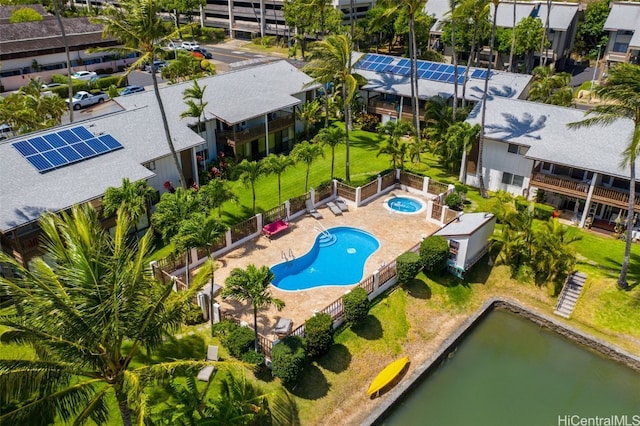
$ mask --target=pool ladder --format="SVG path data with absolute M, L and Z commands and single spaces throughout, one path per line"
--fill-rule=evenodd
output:
M 291 260 L 295 259 L 295 257 L 291 248 L 290 248 L 288 253 L 288 257 L 284 250 L 282 251 L 281 252 L 281 259 L 284 259 L 285 261 L 289 261 L 290 258 Z

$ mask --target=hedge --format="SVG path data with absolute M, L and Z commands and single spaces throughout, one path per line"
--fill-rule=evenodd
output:
M 400 255 L 396 260 L 396 268 L 398 280 L 401 284 L 406 283 L 410 281 L 421 271 L 423 267 L 423 263 L 419 254 L 412 252 L 407 252 Z
M 334 341 L 334 336 L 333 321 L 331 315 L 324 313 L 318 313 L 305 321 L 305 339 L 304 337 L 305 351 L 308 358 L 315 358 L 321 356 L 328 352 Z
M 223 341 L 223 345 L 227 348 L 231 355 L 241 360 L 244 354 L 253 348 L 255 341 L 255 334 L 253 330 L 248 327 L 238 327 L 230 333 Z
M 272 353 L 272 375 L 280 378 L 282 382 L 286 387 L 296 383 L 300 374 L 304 368 L 305 358 L 305 353 L 302 338 L 293 335 L 287 337 L 273 346 Z
M 438 273 L 445 269 L 449 251 L 448 242 L 443 236 L 429 236 L 422 241 L 419 249 L 420 257 L 423 263 L 423 266 L 425 271 Z
M 357 287 L 342 297 L 344 316 L 345 314 L 345 321 L 351 326 L 353 326 L 364 320 L 368 315 L 370 304 L 366 291 L 362 287 Z

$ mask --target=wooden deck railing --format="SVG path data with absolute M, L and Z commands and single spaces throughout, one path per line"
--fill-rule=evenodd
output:
M 316 189 L 315 192 L 315 201 L 316 203 L 332 196 L 333 194 L 333 186 L 329 184 L 330 185 L 324 185 L 321 187 Z
M 361 200 L 365 200 L 373 196 L 377 193 L 378 185 L 378 181 L 377 179 L 361 187 Z
M 387 173 L 381 177 L 382 179 L 382 190 L 383 190 L 395 184 L 395 171 L 390 171 L 392 172 Z
M 428 193 L 437 195 L 441 194 L 446 193 L 448 189 L 448 185 L 444 183 L 438 182 L 431 179 L 430 179 L 428 183 Z
M 346 184 L 341 182 L 337 182 L 337 195 L 347 200 L 355 202 L 356 200 L 356 188 L 350 186 Z
M 403 171 L 400 171 L 400 182 L 405 185 L 415 189 L 422 190 L 424 185 L 424 177 Z
M 232 227 L 231 232 L 232 242 L 235 242 L 245 237 L 257 232 L 257 218 L 255 216 L 251 218 Z

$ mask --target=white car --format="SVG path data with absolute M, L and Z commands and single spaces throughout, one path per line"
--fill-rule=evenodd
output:
M 72 77 L 74 79 L 89 81 L 97 77 L 97 73 L 92 71 L 78 71 L 73 74 Z
M 184 49 L 179 41 L 170 41 L 167 45 L 168 50 L 169 49 L 176 50 L 184 50 Z
M 184 41 L 183 43 L 182 41 L 181 47 L 186 50 L 191 51 L 195 49 L 200 48 L 199 44 L 196 42 Z

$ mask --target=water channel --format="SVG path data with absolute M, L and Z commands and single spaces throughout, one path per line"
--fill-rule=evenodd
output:
M 483 319 L 462 342 L 450 358 L 421 381 L 379 424 L 408 426 L 417 425 L 492 425 L 535 425 L 618 424 L 624 426 L 640 426 L 640 374 L 626 366 L 606 358 L 510 312 L 496 310 Z M 619 423 L 578 423 L 596 417 L 608 418 Z

